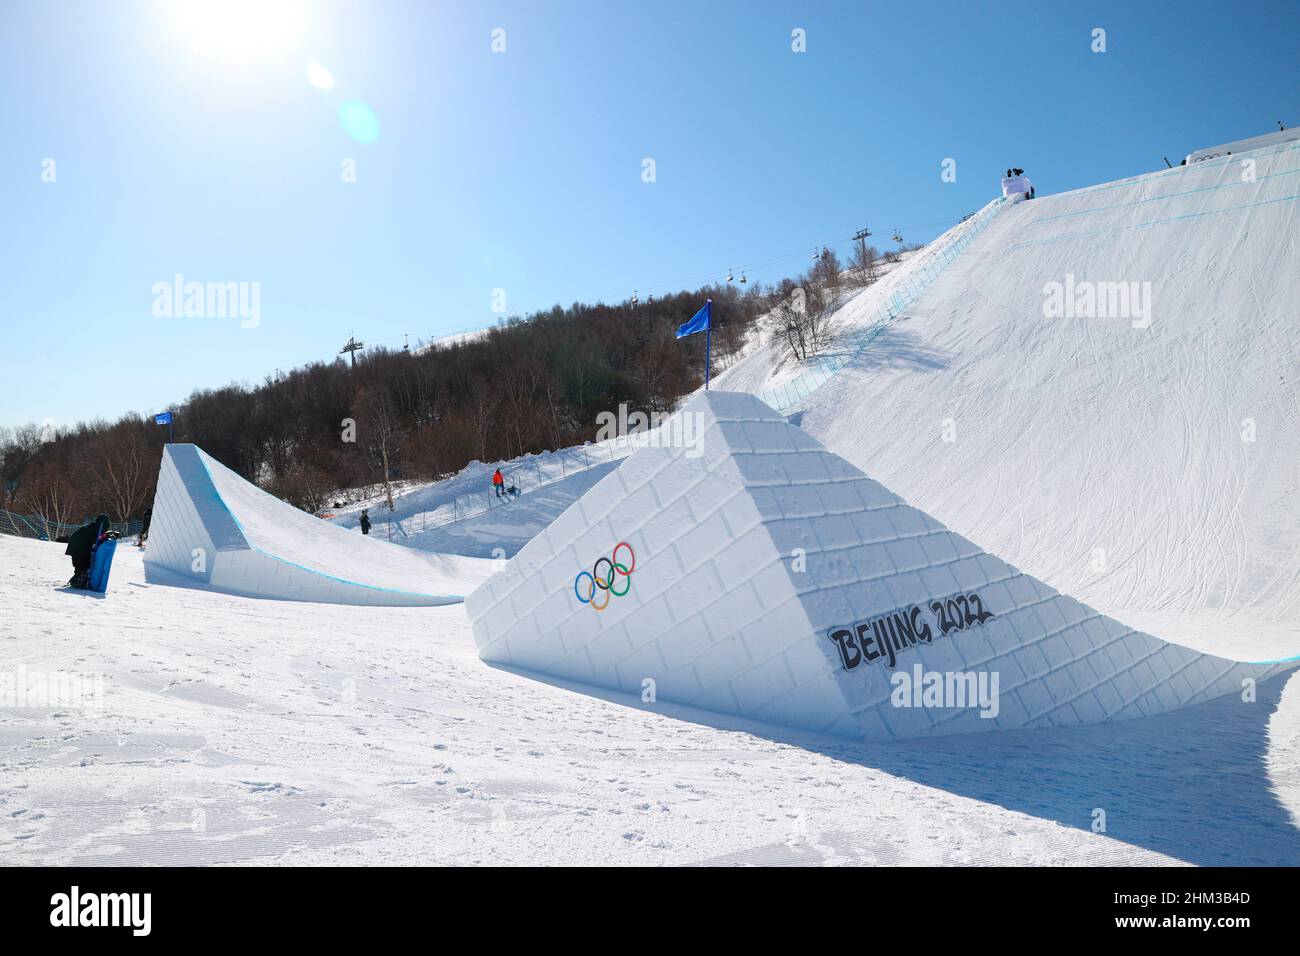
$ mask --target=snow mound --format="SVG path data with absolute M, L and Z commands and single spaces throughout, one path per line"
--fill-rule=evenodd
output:
M 168 444 L 161 465 L 144 568 L 150 582 L 202 587 L 244 596 L 358 605 L 419 606 L 458 603 L 465 592 L 487 577 L 492 563 L 476 559 L 419 552 L 348 532 L 290 506 L 248 482 L 191 444 Z
M 676 446 L 641 448 L 565 512 L 465 601 L 480 658 L 627 693 L 647 690 L 667 701 L 807 729 L 874 740 L 1011 728 L 1078 725 L 1155 714 L 1238 692 L 1246 679 L 1261 681 L 1300 665 L 1300 659 L 1256 664 L 1232 661 L 1159 640 L 1107 617 L 1002 562 L 900 499 L 751 395 L 713 391 L 700 394 L 679 413 Z M 943 696 L 945 685 L 963 699 Z

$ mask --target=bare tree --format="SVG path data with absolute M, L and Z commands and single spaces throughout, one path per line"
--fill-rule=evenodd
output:
M 392 404 L 385 392 L 379 386 L 366 386 L 359 391 L 354 407 L 354 417 L 357 422 L 359 435 L 377 458 L 382 470 L 382 481 L 386 502 L 390 512 L 395 509 L 390 477 L 391 473 L 390 451 L 395 450 L 398 428 Z
M 271 489 L 277 496 L 307 512 L 317 514 L 328 505 L 335 489 L 331 475 L 312 462 L 297 461 L 289 467 L 285 476 L 274 484 Z
M 54 461 L 42 461 L 27 475 L 19 501 L 21 507 L 39 517 L 49 540 L 56 540 L 60 535 L 61 527 L 72 523 L 74 514 L 75 484 Z
M 776 290 L 777 302 L 773 309 L 775 330 L 786 342 L 796 359 L 804 361 L 827 344 L 829 321 L 837 299 L 839 272 L 834 273 L 835 286 L 830 285 L 831 279 L 826 272 L 821 272 L 815 267 L 804 279 L 801 285 L 789 279 L 783 280 Z
M 117 520 L 126 521 L 142 509 L 149 497 L 158 465 L 158 455 L 151 452 L 138 428 L 129 426 L 108 432 L 92 446 L 91 469 L 99 495 L 110 503 L 112 513 Z
M 503 386 L 509 411 L 511 429 L 515 437 L 518 454 L 522 455 L 526 452 L 525 431 L 526 425 L 531 432 L 531 423 L 537 416 L 537 398 L 545 376 L 544 369 L 537 361 L 522 360 L 509 367 Z
M 552 449 L 557 450 L 564 446 L 564 426 L 566 422 L 565 406 L 563 390 L 553 377 L 547 376 L 542 387 L 542 393 L 546 408 L 546 422 Z
M 776 331 L 783 337 L 796 359 L 801 361 L 807 358 L 811 349 L 806 321 L 806 290 L 791 280 L 787 279 L 782 281 L 777 291 L 779 298 L 773 310 Z
M 471 386 L 472 395 L 469 409 L 474 428 L 478 458 L 485 463 L 488 459 L 488 437 L 495 423 L 495 415 L 499 403 L 487 380 L 481 376 L 474 375 Z
M 864 286 L 877 280 L 877 267 L 880 256 L 879 251 L 873 246 L 868 245 L 863 238 L 855 248 L 854 256 L 849 266 L 858 276 Z
M 838 257 L 834 251 L 829 248 L 824 248 L 822 252 L 809 275 L 812 284 L 816 286 L 831 300 L 837 297 L 842 283 L 842 266 Z
M 673 356 L 667 354 L 668 340 L 663 340 L 649 345 L 634 356 L 630 370 L 633 379 L 646 397 L 653 411 L 665 411 L 664 396 Z

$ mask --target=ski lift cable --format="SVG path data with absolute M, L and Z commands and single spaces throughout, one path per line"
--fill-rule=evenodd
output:
M 631 295 L 637 295 L 640 289 L 646 289 L 648 293 L 669 289 L 684 289 L 693 284 L 713 280 L 730 280 L 735 271 L 729 268 L 725 270 L 717 270 L 652 285 L 640 285 Z M 740 272 L 757 271 L 770 266 L 803 258 L 804 252 L 777 255 L 743 264 Z M 480 331 L 484 331 L 497 325 L 496 321 L 480 326 L 449 332 L 438 330 L 430 330 L 427 335 L 434 338 L 443 338 Z M 854 236 L 846 236 L 825 244 L 813 244 L 820 251 L 830 248 L 841 248 L 856 241 Z M 946 219 L 928 223 L 905 225 L 908 231 L 917 231 L 952 224 Z M 612 295 L 596 297 L 593 302 L 607 302 L 630 301 L 631 297 L 625 290 Z M 526 316 L 549 310 L 548 308 L 531 308 L 525 311 Z M 375 339 L 376 345 L 396 339 Z
M 734 270 L 730 268 L 698 274 L 675 280 L 640 286 L 630 294 L 622 292 L 613 295 L 596 297 L 593 303 L 629 301 L 639 296 L 639 290 L 645 289 L 652 300 L 654 291 L 669 289 L 685 289 L 693 284 L 710 281 L 733 281 Z M 434 329 L 415 333 L 417 340 L 437 340 L 486 331 L 497 326 L 499 319 L 485 324 L 454 330 Z M 804 258 L 806 253 L 801 251 L 772 256 L 746 263 L 741 267 L 742 282 L 747 283 L 747 271 L 758 271 L 767 267 Z M 825 244 L 813 244 L 815 258 L 828 249 L 838 249 L 856 242 L 856 236 L 846 236 Z M 952 224 L 946 219 L 927 223 L 906 225 L 906 229 L 913 232 Z M 398 336 L 369 339 L 373 345 L 382 345 L 398 341 L 409 342 L 409 332 Z M 550 310 L 546 308 L 528 308 L 523 315 L 531 315 Z M 893 235 L 899 236 L 903 230 L 897 229 Z
M 642 288 L 652 297 L 655 291 L 670 289 L 684 289 L 694 284 L 711 280 L 718 281 L 734 274 L 734 270 L 730 269 L 701 273 L 687 277 L 655 284 L 638 286 L 631 295 L 638 295 Z M 746 263 L 740 271 L 744 274 L 782 263 L 801 259 L 807 254 L 801 251 L 773 256 Z M 432 339 L 439 339 L 485 331 L 496 326 L 498 322 L 494 321 L 482 325 L 452 331 L 430 330 L 422 336 Z M 842 247 L 855 241 L 851 235 L 817 247 L 818 255 L 825 249 Z M 618 293 L 613 295 L 597 297 L 594 302 L 605 302 L 630 301 L 632 296 L 625 293 Z M 403 335 L 381 339 L 371 338 L 372 345 L 380 345 L 398 341 Z M 548 309 L 527 309 L 525 314 L 531 315 Z
M 630 295 L 623 293 L 610 296 L 597 297 L 593 302 L 623 301 L 639 295 L 639 289 L 645 289 L 649 292 L 671 288 L 682 289 L 694 283 L 710 280 L 732 279 L 735 270 L 728 268 L 655 284 L 638 286 Z M 497 325 L 497 320 L 485 324 L 453 330 L 435 329 L 415 333 L 418 341 L 422 339 L 439 339 L 485 331 Z M 743 274 L 770 266 L 803 258 L 804 251 L 773 256 L 747 263 L 739 271 Z M 827 249 L 840 247 L 853 242 L 853 237 L 849 236 L 816 247 L 818 256 Z M 409 341 L 409 332 L 401 335 L 382 338 L 369 338 L 372 345 L 382 345 L 399 341 Z M 531 315 L 548 309 L 527 309 L 525 314 Z
M 734 271 L 730 269 L 700 274 L 679 280 L 638 287 L 647 289 L 684 288 L 691 283 L 715 278 L 730 277 Z M 772 265 L 801 258 L 806 254 L 801 252 L 774 256 L 744 264 L 740 272 L 754 271 Z M 948 219 L 922 224 L 906 224 L 895 232 L 900 234 L 905 229 L 912 232 L 954 224 Z M 854 236 L 846 236 L 824 245 L 816 244 L 819 253 L 828 248 L 839 248 L 855 242 Z M 620 297 L 616 295 L 596 301 L 618 301 Z

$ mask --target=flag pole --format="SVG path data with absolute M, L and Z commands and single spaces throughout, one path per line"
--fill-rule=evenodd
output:
M 711 355 L 711 299 L 707 299 L 706 304 L 709 308 L 708 322 L 706 326 L 706 360 L 705 364 L 706 380 L 706 391 L 709 391 Z

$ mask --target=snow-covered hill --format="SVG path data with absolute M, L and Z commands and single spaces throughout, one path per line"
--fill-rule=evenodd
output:
M 800 405 L 795 417 L 805 430 L 907 500 L 1000 558 L 1135 627 L 1223 653 L 1276 657 L 1295 653 L 1300 644 L 1300 366 L 1295 304 L 1300 295 L 1300 147 L 1292 144 L 1011 205 L 866 349 Z M 1106 302 L 1113 288 L 1102 283 L 1136 283 L 1130 314 L 1110 318 L 1050 316 L 1055 296 L 1091 287 Z M 791 374 L 762 350 L 718 378 L 718 387 L 761 391 Z M 856 315 L 869 315 L 878 292 L 868 289 L 844 309 L 846 328 Z M 1138 314 L 1148 294 L 1150 315 Z

